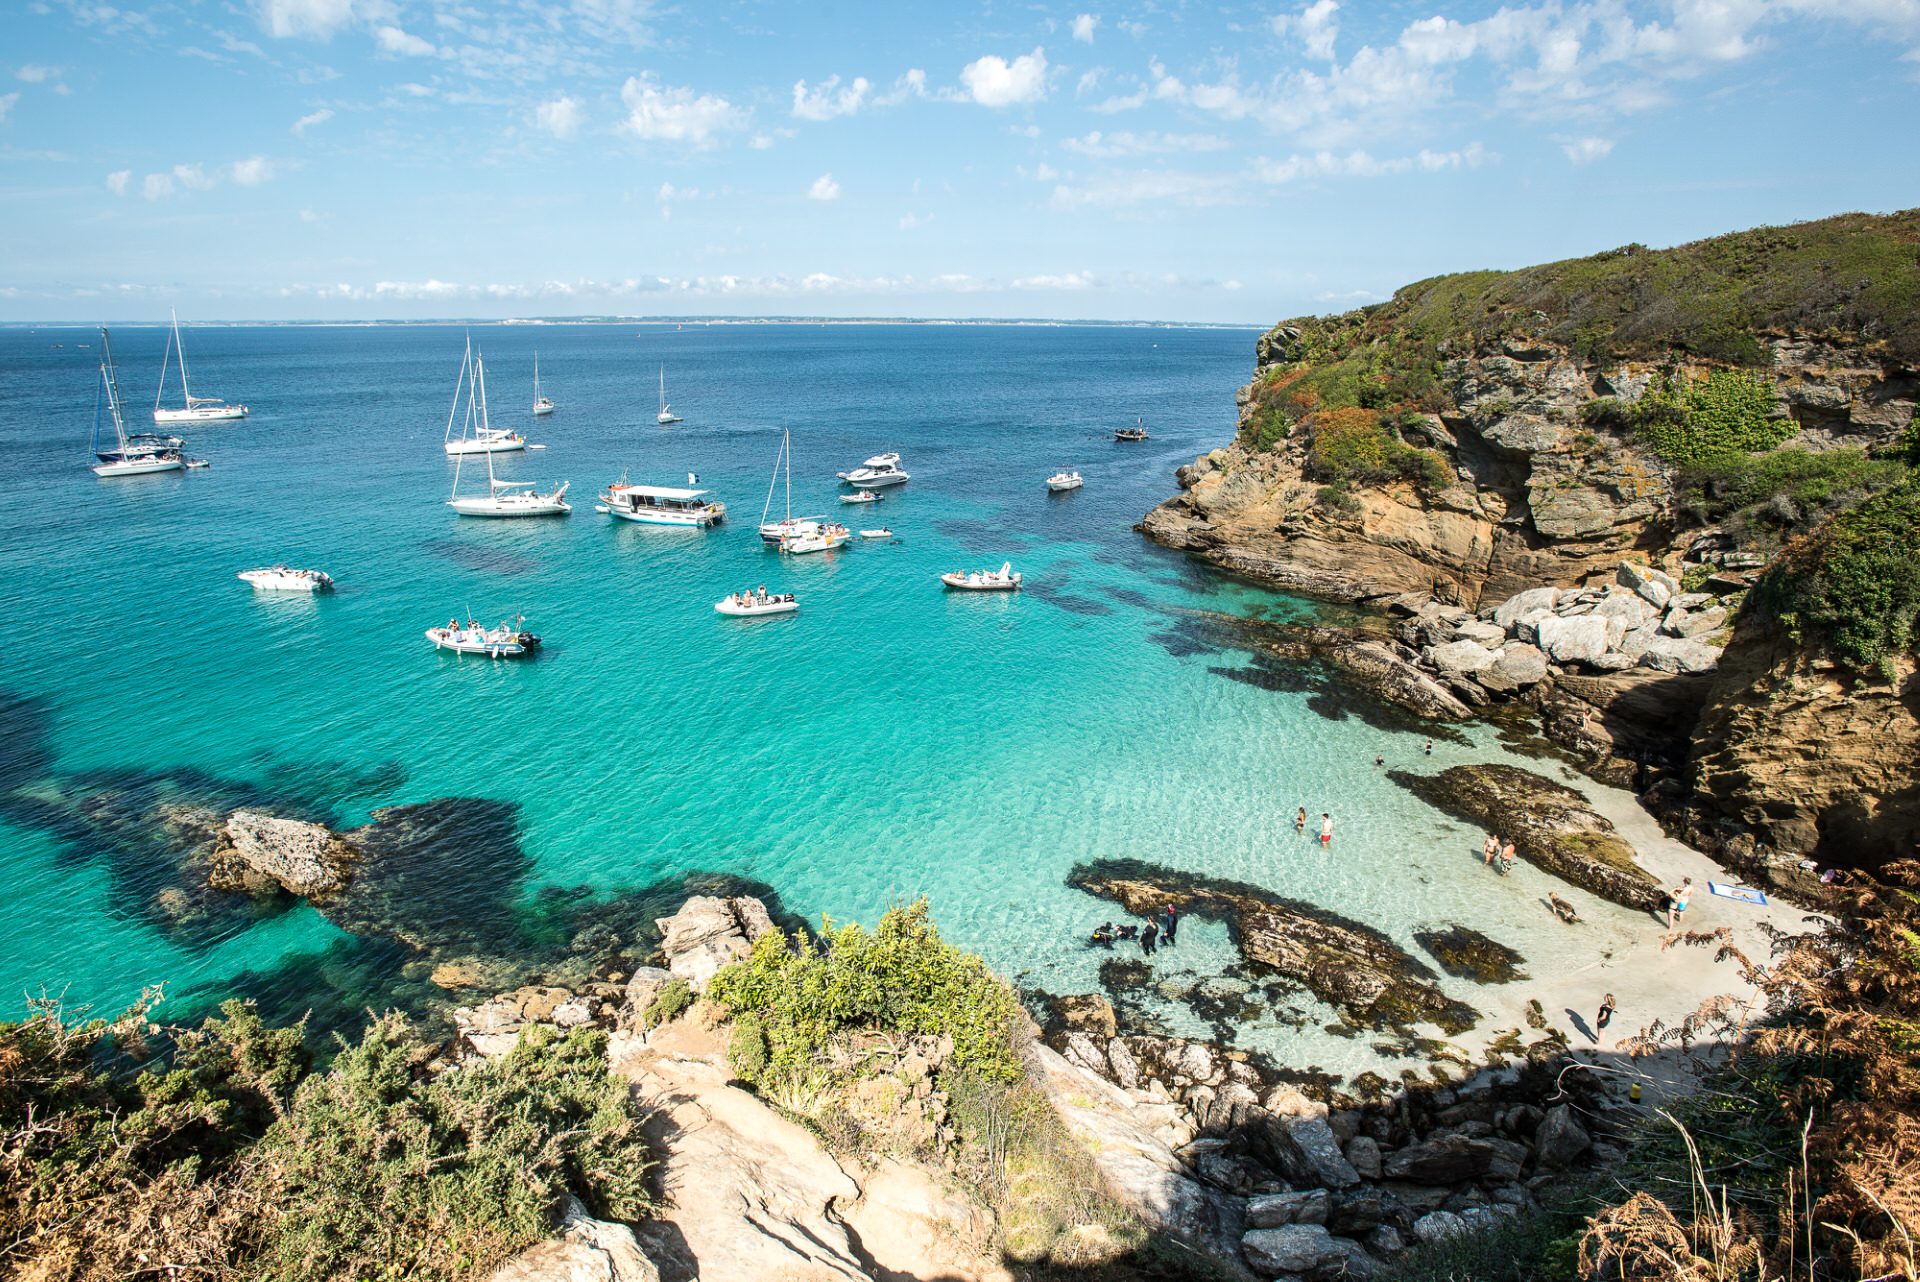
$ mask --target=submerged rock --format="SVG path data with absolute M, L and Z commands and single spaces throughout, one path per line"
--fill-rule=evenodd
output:
M 1387 777 L 1447 813 L 1512 839 L 1518 855 L 1550 872 L 1601 897 L 1634 909 L 1656 911 L 1666 902 L 1661 884 L 1635 861 L 1633 848 L 1573 789 L 1510 765 L 1488 763 L 1454 766 L 1430 776 L 1390 770 Z
M 1427 928 L 1414 931 L 1415 941 L 1436 960 L 1447 974 L 1485 984 L 1508 983 L 1528 977 L 1520 968 L 1526 959 L 1515 950 L 1467 927 L 1454 925 L 1443 928 Z
M 226 818 L 210 879 L 213 887 L 255 893 L 262 879 L 292 894 L 310 899 L 338 892 L 348 881 L 358 854 L 350 844 L 324 825 L 239 809 Z
M 1381 933 L 1311 905 L 1290 900 L 1248 884 L 1203 877 L 1134 860 L 1110 859 L 1077 864 L 1066 879 L 1069 885 L 1117 903 L 1136 916 L 1145 916 L 1174 903 L 1186 914 L 1225 922 L 1246 958 L 1300 983 L 1320 998 L 1378 1026 L 1429 1021 L 1454 1034 L 1471 1027 L 1478 1016 L 1472 1008 L 1447 996 L 1434 983 L 1431 971 Z

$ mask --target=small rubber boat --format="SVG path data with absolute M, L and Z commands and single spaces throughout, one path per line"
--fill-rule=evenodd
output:
M 1117 429 L 1113 434 L 1116 441 L 1125 442 L 1138 442 L 1150 439 L 1149 435 L 1144 426 L 1144 419 L 1137 419 L 1136 425 L 1132 428 Z
M 799 609 L 797 599 L 793 594 L 770 594 L 751 592 L 732 594 L 715 604 L 714 609 L 721 614 L 736 617 L 756 617 L 795 613 Z
M 237 577 L 259 591 L 308 592 L 313 593 L 333 590 L 334 583 L 330 576 L 322 571 L 289 567 L 284 564 L 238 572 Z
M 861 538 L 870 540 L 889 539 L 893 538 L 893 533 L 890 529 L 882 527 L 877 529 L 864 529 L 858 532 Z
M 426 629 L 425 636 L 437 649 L 449 650 L 461 654 L 475 654 L 497 659 L 525 657 L 538 648 L 541 642 L 539 637 L 515 625 L 502 624 L 493 628 L 484 628 L 470 620 L 464 628 L 450 621 L 449 625 Z
M 844 504 L 868 504 L 881 501 L 884 496 L 874 491 L 863 489 L 857 491 L 853 494 L 841 496 L 839 501 Z
M 1017 590 L 1022 584 L 1022 575 L 1011 570 L 1010 563 L 1004 563 L 998 571 L 953 572 L 941 575 L 941 581 L 950 589 L 973 591 L 1002 591 Z
M 1084 480 L 1078 472 L 1062 469 L 1049 476 L 1045 482 L 1051 492 L 1062 492 L 1081 488 Z

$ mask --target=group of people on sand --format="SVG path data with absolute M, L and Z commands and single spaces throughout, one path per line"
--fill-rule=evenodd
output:
M 1322 845 L 1329 845 L 1332 841 L 1334 826 L 1330 813 L 1321 812 L 1318 839 Z M 1295 824 L 1296 832 L 1305 833 L 1308 821 L 1308 812 L 1304 806 L 1297 809 Z
M 1503 840 L 1498 833 L 1489 832 L 1483 843 L 1483 864 L 1496 867 L 1497 871 L 1504 875 L 1510 871 L 1516 859 L 1516 847 L 1511 838 Z
M 1173 947 L 1176 943 L 1180 915 L 1176 906 L 1170 902 L 1157 914 L 1148 912 L 1143 925 L 1126 923 L 1116 925 L 1111 922 L 1104 923 L 1093 931 L 1089 941 L 1094 945 L 1111 948 L 1115 942 L 1137 942 L 1145 955 L 1153 955 L 1158 947 Z

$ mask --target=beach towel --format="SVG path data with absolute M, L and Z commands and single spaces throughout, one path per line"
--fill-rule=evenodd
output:
M 1768 898 L 1764 892 L 1755 888 L 1728 885 L 1709 881 L 1708 886 L 1712 894 L 1737 900 L 1758 906 L 1768 905 Z

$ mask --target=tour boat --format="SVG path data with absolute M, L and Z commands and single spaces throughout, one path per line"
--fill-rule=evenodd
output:
M 102 327 L 101 381 L 96 390 L 96 406 L 90 447 L 96 461 L 90 468 L 100 478 L 113 478 L 183 470 L 187 463 L 181 452 L 179 438 L 145 435 L 131 439 L 125 430 L 124 415 L 111 353 L 108 331 Z M 100 440 L 102 389 L 104 393 L 104 404 L 114 433 L 115 445 L 103 450 Z
M 1064 469 L 1056 472 L 1047 478 L 1046 483 L 1050 491 L 1061 492 L 1077 489 L 1083 485 L 1083 479 L 1077 471 L 1069 471 Z
M 660 368 L 659 409 L 656 418 L 657 423 L 664 425 L 682 422 L 682 418 L 674 414 L 666 399 L 664 391 L 664 364 Z
M 1144 420 L 1140 417 L 1134 427 L 1118 429 L 1113 433 L 1115 441 L 1132 442 L 1147 441 L 1150 437 L 1144 426 Z
M 289 567 L 283 564 L 240 572 L 236 576 L 257 590 L 317 593 L 332 590 L 334 583 L 329 575 L 321 571 Z
M 794 554 L 806 554 L 836 549 L 848 541 L 852 534 L 845 526 L 828 523 L 808 522 L 799 528 L 783 537 L 778 545 L 782 552 Z
M 899 467 L 900 457 L 897 453 L 887 452 L 867 458 L 860 467 L 836 474 L 841 480 L 860 488 L 867 489 L 903 483 L 909 480 L 911 476 Z
M 714 609 L 721 614 L 736 617 L 755 617 L 794 613 L 799 609 L 796 597 L 792 594 L 768 594 L 761 592 L 744 592 L 732 594 L 715 604 Z
M 525 657 L 539 647 L 541 638 L 519 627 L 523 620 L 517 620 L 511 625 L 505 623 L 486 629 L 470 619 L 463 628 L 451 621 L 448 625 L 426 629 L 425 636 L 437 649 L 449 650 L 461 654 L 480 654 L 494 659 Z
M 979 571 L 947 573 L 941 576 L 941 580 L 948 588 L 973 591 L 1001 591 L 1018 589 L 1022 582 L 1022 575 L 1011 570 L 1010 563 L 1004 563 L 998 571 Z
M 555 406 L 551 399 L 541 394 L 537 351 L 534 356 L 534 398 L 531 411 L 534 416 L 545 416 L 553 413 Z
M 860 489 L 853 494 L 841 496 L 839 501 L 844 504 L 866 504 L 881 501 L 884 496 L 872 490 Z
M 707 499 L 707 490 L 688 488 L 658 487 L 628 484 L 623 474 L 622 480 L 610 486 L 600 495 L 601 505 L 597 509 L 617 518 L 638 523 L 698 527 L 703 528 L 724 520 L 725 504 Z
M 893 538 L 893 532 L 885 527 L 877 529 L 864 529 L 859 532 L 861 538 L 870 540 L 889 539 Z
M 227 403 L 218 397 L 197 397 L 191 394 L 188 382 L 188 371 L 176 313 L 169 309 L 172 317 L 171 333 L 163 360 L 162 374 L 152 417 L 157 424 L 166 424 L 233 420 L 245 418 L 249 411 L 245 405 Z M 177 353 L 184 407 L 177 409 L 163 408 L 160 403 L 164 395 L 169 358 Z
M 502 480 L 495 475 L 492 451 L 484 451 L 489 490 L 483 495 L 460 495 L 460 478 L 466 451 L 455 452 L 456 467 L 448 505 L 459 515 L 492 518 L 513 518 L 567 515 L 571 507 L 563 500 L 569 484 L 563 481 L 556 489 L 541 491 L 534 482 Z M 459 416 L 461 399 L 467 401 L 461 439 L 463 443 L 491 432 L 485 387 L 483 359 L 474 353 L 469 339 L 461 384 L 457 386 L 449 420 Z

